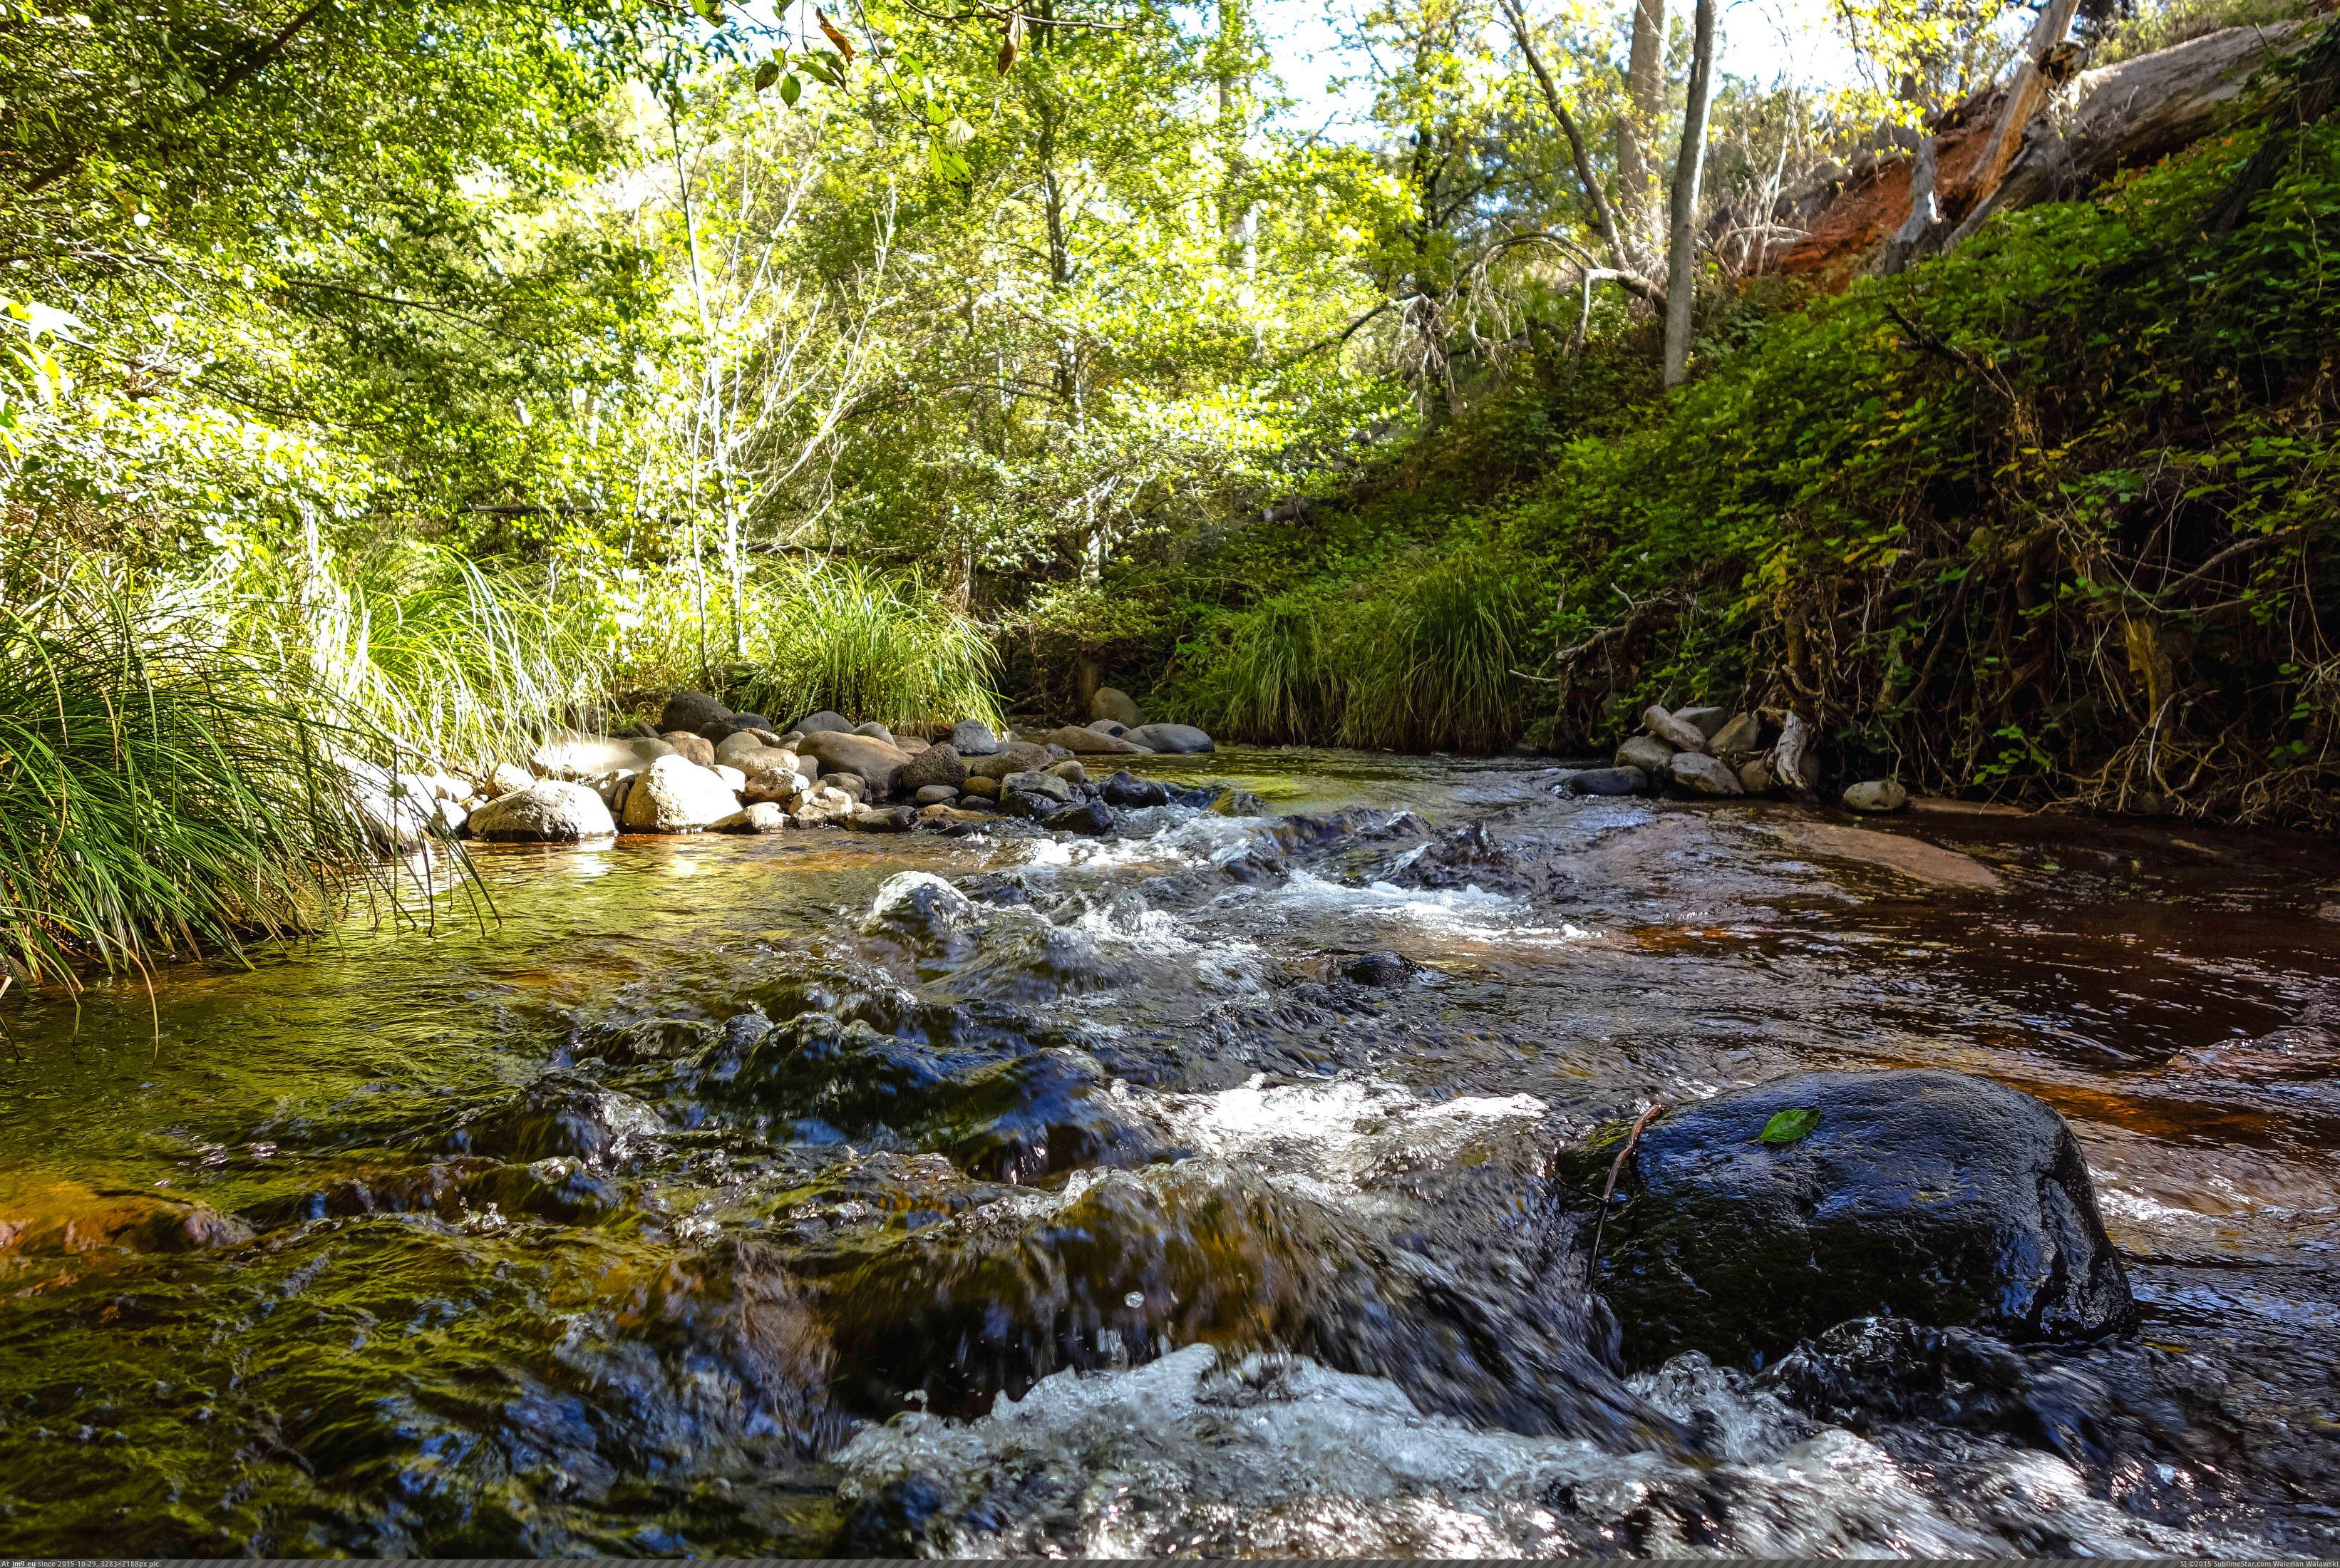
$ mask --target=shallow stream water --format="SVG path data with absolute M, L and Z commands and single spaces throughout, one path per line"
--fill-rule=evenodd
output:
M 363 923 L 243 971 L 193 968 L 0 1007 L 0 1555 L 185 1553 L 1759 1553 L 2340 1555 L 2340 852 L 2309 839 L 1991 815 L 1914 815 L 1880 824 L 1780 805 L 1560 799 L 1536 763 L 1234 751 L 1155 768 L 1252 791 L 1215 809 L 1134 811 L 1115 838 L 1069 841 L 1017 825 L 959 839 L 800 833 L 481 853 L 496 920 L 444 898 L 430 928 Z M 2133 1341 L 2054 1350 L 1871 1327 L 1770 1368 L 1620 1368 L 1582 1266 L 1585 1200 L 1551 1176 L 1553 1155 L 1618 1118 L 1807 1067 L 1958 1067 L 2038 1093 L 2074 1122 L 2146 1318 Z

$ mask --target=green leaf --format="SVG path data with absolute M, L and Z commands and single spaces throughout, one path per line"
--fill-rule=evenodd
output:
M 1820 1113 L 1817 1107 L 1795 1107 L 1778 1112 L 1769 1119 L 1756 1141 L 1766 1145 L 1785 1146 L 1798 1142 L 1812 1131 L 1819 1120 Z
M 761 91 L 769 87 L 780 75 L 780 67 L 778 61 L 768 59 L 758 67 L 753 79 L 753 90 Z
M 793 106 L 799 99 L 802 90 L 802 84 L 795 74 L 791 73 L 780 78 L 779 92 L 785 104 Z

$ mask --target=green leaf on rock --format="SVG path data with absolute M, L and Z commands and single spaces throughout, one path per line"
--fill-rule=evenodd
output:
M 1815 1107 L 1795 1107 L 1778 1112 L 1768 1120 L 1757 1141 L 1765 1145 L 1782 1146 L 1793 1144 L 1809 1135 L 1818 1124 L 1821 1113 Z

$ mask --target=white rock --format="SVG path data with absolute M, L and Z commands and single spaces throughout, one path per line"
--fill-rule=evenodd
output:
M 739 799 L 718 774 L 673 754 L 656 758 L 626 792 L 620 821 L 629 829 L 675 833 L 699 831 L 719 824 L 739 809 Z
M 489 801 L 467 823 L 473 837 L 492 841 L 566 842 L 615 836 L 616 825 L 599 794 L 581 783 L 547 779 Z
M 1906 789 L 1896 780 L 1880 779 L 1858 782 L 1846 788 L 1841 798 L 1846 807 L 1857 812 L 1879 814 L 1899 811 L 1907 804 L 1909 797 Z

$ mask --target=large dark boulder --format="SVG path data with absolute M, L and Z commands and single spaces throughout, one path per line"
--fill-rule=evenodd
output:
M 718 699 L 707 693 L 693 691 L 679 691 L 670 696 L 657 724 L 660 732 L 683 731 L 696 733 L 708 724 L 729 716 L 731 710 Z
M 1990 1081 L 1951 1071 L 1902 1070 L 1795 1075 L 1686 1107 L 1649 1126 L 1627 1164 L 1605 1226 L 1597 1282 L 1620 1320 L 1628 1360 L 1647 1366 L 1690 1349 L 1731 1362 L 1770 1359 L 1846 1319 L 1889 1314 L 1934 1326 L 1975 1326 L 2018 1341 L 2086 1339 L 2133 1327 L 2136 1312 L 2123 1269 L 2104 1231 L 2081 1150 L 2059 1115 L 2038 1098 Z M 1761 1141 L 1781 1112 L 1817 1112 L 1801 1136 L 1780 1143 Z M 1597 1183 L 1614 1155 L 1595 1146 L 1581 1161 L 1579 1179 Z
M 852 722 L 835 711 L 823 710 L 812 712 L 799 719 L 790 727 L 793 730 L 808 736 L 826 732 L 851 733 L 855 728 Z
M 906 791 L 914 792 L 929 787 L 947 786 L 956 791 L 968 777 L 967 766 L 952 745 L 946 743 L 932 746 L 910 758 L 897 781 L 897 787 Z
M 1158 780 L 1139 778 L 1125 770 L 1114 772 L 1102 787 L 1102 797 L 1106 803 L 1115 807 L 1133 809 L 1161 806 L 1169 803 L 1170 794 L 1167 786 Z

